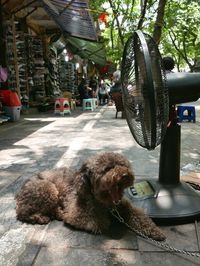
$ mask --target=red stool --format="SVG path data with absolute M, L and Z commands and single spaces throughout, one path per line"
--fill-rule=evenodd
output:
M 70 106 L 70 102 L 68 98 L 57 98 L 55 99 L 54 110 L 54 114 L 59 114 L 63 116 L 66 114 L 71 114 Z

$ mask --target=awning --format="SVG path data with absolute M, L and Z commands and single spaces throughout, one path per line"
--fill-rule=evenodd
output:
M 45 10 L 60 27 L 63 31 L 70 33 L 73 36 L 96 41 L 98 39 L 95 28 L 92 16 L 91 15 L 88 8 L 88 0 L 42 0 L 44 7 Z
M 74 37 L 70 37 L 72 36 L 68 37 L 65 37 L 66 45 L 71 49 L 73 53 L 78 54 L 81 58 L 90 60 L 91 61 L 100 65 L 105 65 L 106 63 L 106 54 L 105 50 L 104 45 L 103 43 L 88 41 Z

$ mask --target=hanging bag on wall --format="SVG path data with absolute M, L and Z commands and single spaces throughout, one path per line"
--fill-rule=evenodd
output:
M 5 68 L 0 65 L 0 82 L 5 82 L 6 81 L 8 76 L 7 69 L 8 68 Z

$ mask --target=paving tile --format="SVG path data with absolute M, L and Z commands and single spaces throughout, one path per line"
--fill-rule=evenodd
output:
M 198 244 L 196 231 L 194 223 L 190 224 L 186 224 L 173 226 L 161 227 L 161 228 L 167 237 L 167 238 L 166 242 L 170 245 L 178 249 L 184 249 L 190 251 L 198 251 Z M 156 245 L 146 241 L 139 237 L 138 241 L 139 247 L 139 251 L 152 251 L 163 250 L 159 248 Z
M 142 252 L 140 258 L 141 262 L 141 266 L 199 266 L 200 264 L 200 259 L 198 258 L 191 257 L 187 257 L 183 255 L 175 254 L 171 253 L 159 252 Z
M 199 251 L 200 251 L 200 222 L 199 221 L 195 221 L 196 234 L 197 238 L 197 242 Z
M 29 244 L 32 238 L 33 234 L 38 234 L 36 230 L 37 227 L 33 228 L 34 227 L 29 225 L 23 224 L 17 224 L 19 225 L 9 229 L 1 236 L 0 241 L 0 265 L 5 266 L 12 266 L 20 264 L 19 262 L 21 257 L 23 257 L 24 252 L 26 252 L 27 247 Z M 31 254 L 35 251 L 31 249 Z M 36 242 L 40 245 L 40 241 Z M 43 232 L 43 227 L 41 227 Z
M 82 248 L 78 249 L 70 248 L 53 248 L 43 247 L 40 252 L 34 263 L 34 266 L 47 266 L 45 265 L 54 266 L 112 266 L 134 266 L 132 265 L 141 266 L 140 258 L 140 254 L 137 252 L 124 250 L 120 250 L 116 251 L 111 249 L 111 250 L 84 249 Z
M 52 248 L 56 246 L 63 247 L 68 247 L 91 248 L 96 248 L 102 249 L 100 248 L 112 249 L 110 248 L 119 249 L 130 249 L 135 250 L 138 248 L 137 241 L 135 234 L 126 230 L 119 225 L 112 230 L 109 235 L 105 236 L 106 235 L 95 235 L 86 232 L 75 230 L 64 225 L 62 222 L 54 221 L 49 225 L 46 236 L 45 235 L 44 245 Z
M 22 170 L 21 172 L 17 171 L 16 173 L 16 170 L 14 171 L 7 170 L 7 172 L 4 168 L 4 170 L 1 170 L 0 186 L 0 190 L 5 187 L 14 182 L 22 173 Z
M 49 225 L 26 225 L 27 228 L 29 228 L 29 237 L 26 239 L 25 244 L 25 248 L 18 253 L 18 260 L 17 265 L 20 266 L 26 266 L 33 265 L 33 263 L 37 256 L 43 246 L 43 242 L 47 229 Z

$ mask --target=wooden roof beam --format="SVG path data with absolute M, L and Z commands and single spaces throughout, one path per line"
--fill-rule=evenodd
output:
M 22 18 L 25 19 L 30 15 L 37 10 L 37 7 L 34 8 L 29 12 L 26 14 L 27 15 Z
M 6 0 L 2 5 L 1 3 L 2 7 L 7 4 L 10 0 Z
M 32 30 L 38 35 L 44 34 L 45 32 L 45 28 L 42 27 L 37 25 L 30 20 L 27 20 L 27 26 Z
M 12 11 L 12 14 L 15 14 L 20 11 L 28 7 L 33 4 L 33 3 L 38 1 L 39 0 L 35 0 L 31 1 L 31 2 L 27 4 L 22 6 L 16 10 Z

